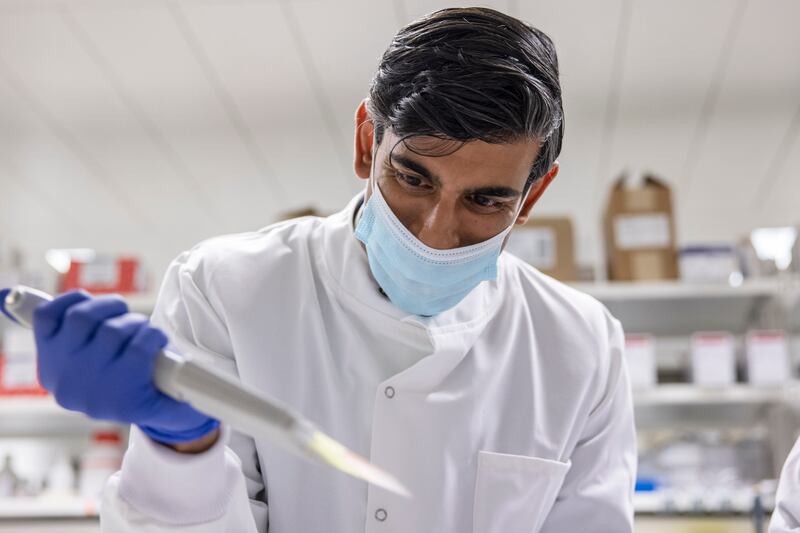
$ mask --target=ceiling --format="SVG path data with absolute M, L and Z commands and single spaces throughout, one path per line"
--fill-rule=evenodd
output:
M 414 0 L 377 1 L 359 0 L 0 0 L 0 241 L 22 246 L 35 261 L 51 247 L 93 247 L 104 251 L 141 253 L 158 276 L 169 258 L 207 236 L 262 227 L 287 210 L 310 205 L 332 212 L 362 187 L 352 170 L 353 116 L 386 45 L 400 26 L 434 9 L 461 3 Z M 795 0 L 505 0 L 484 3 L 527 20 L 553 37 L 559 53 L 567 123 L 560 176 L 538 206 L 538 213 L 571 215 L 578 229 L 578 259 L 587 263 L 601 257 L 599 222 L 607 189 L 620 171 L 653 171 L 674 187 L 680 242 L 733 240 L 754 226 L 800 224 L 800 31 L 800 3 Z

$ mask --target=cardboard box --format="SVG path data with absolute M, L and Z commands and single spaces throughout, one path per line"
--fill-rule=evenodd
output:
M 522 259 L 544 273 L 561 281 L 575 281 L 577 277 L 574 252 L 574 238 L 572 222 L 568 217 L 531 217 L 524 225 L 515 227 L 508 239 L 506 250 Z
M 673 210 L 670 188 L 662 181 L 652 176 L 645 176 L 640 185 L 632 186 L 626 176 L 618 179 L 611 191 L 605 214 L 605 229 L 610 279 L 624 281 L 657 280 L 678 279 L 678 266 L 676 249 Z

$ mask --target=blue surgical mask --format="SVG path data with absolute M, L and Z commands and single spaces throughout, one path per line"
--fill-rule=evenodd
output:
M 481 282 L 497 279 L 497 262 L 505 238 L 511 230 L 513 224 L 494 237 L 474 245 L 452 249 L 440 250 L 429 247 L 416 238 L 398 219 L 384 199 L 377 184 L 373 181 L 372 194 L 362 209 L 354 234 L 366 247 L 370 269 L 375 279 L 394 305 L 411 314 L 422 316 L 434 316 L 456 305 Z

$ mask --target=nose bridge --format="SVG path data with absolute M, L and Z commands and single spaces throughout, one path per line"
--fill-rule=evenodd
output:
M 450 249 L 460 246 L 460 235 L 456 201 L 441 195 L 437 201 L 424 215 L 417 238 L 429 247 L 437 249 Z

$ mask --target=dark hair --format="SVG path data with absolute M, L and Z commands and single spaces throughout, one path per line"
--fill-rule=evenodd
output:
M 491 143 L 509 143 L 528 138 L 539 142 L 542 148 L 532 168 L 526 187 L 549 170 L 560 152 L 564 129 L 561 90 L 558 77 L 558 61 L 553 43 L 546 34 L 519 20 L 489 8 L 456 8 L 439 10 L 411 23 L 400 30 L 384 53 L 371 85 L 367 107 L 375 128 L 376 143 L 380 143 L 387 127 L 403 141 L 416 136 L 429 136 L 457 143 L 456 151 L 465 141 L 480 140 Z

